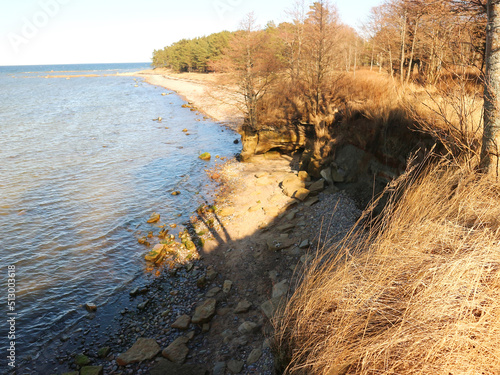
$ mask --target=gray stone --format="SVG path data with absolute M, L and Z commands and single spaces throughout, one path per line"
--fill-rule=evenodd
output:
M 223 286 L 223 292 L 226 294 L 228 294 L 230 291 L 232 287 L 233 282 L 229 280 L 225 280 Z
M 323 179 L 330 184 L 333 184 L 332 174 L 332 170 L 331 168 L 327 168 L 322 170 L 321 170 L 320 174 Z
M 191 322 L 191 317 L 188 315 L 183 315 L 179 317 L 178 317 L 174 323 L 170 326 L 173 328 L 181 330 L 187 330 Z
M 116 360 L 117 364 L 121 366 L 125 366 L 131 363 L 141 362 L 145 360 L 149 360 L 155 357 L 161 350 L 161 349 L 157 342 L 153 339 L 143 338 L 139 338 L 130 349 L 123 353 L 118 356 Z
M 260 306 L 262 311 L 267 317 L 268 319 L 272 319 L 277 311 L 281 304 L 281 298 L 274 298 L 265 302 Z
M 299 247 L 302 249 L 309 247 L 310 244 L 308 239 L 306 239 L 300 243 Z
M 244 335 L 253 333 L 257 332 L 260 328 L 260 325 L 256 323 L 249 321 L 245 321 L 238 327 L 238 331 L 242 334 Z
M 232 373 L 237 374 L 241 372 L 244 366 L 244 362 L 243 361 L 231 360 L 227 362 L 227 367 Z
M 253 349 L 251 353 L 249 355 L 247 359 L 247 364 L 252 364 L 258 361 L 262 355 L 262 350 L 258 348 L 257 349 Z
M 252 305 L 251 303 L 246 300 L 243 300 L 239 302 L 234 311 L 235 314 L 245 313 L 248 312 Z
M 162 355 L 169 360 L 175 363 L 180 364 L 184 363 L 189 352 L 189 349 L 186 345 L 189 340 L 187 337 L 180 337 L 175 340 L 166 348 L 162 351 Z
M 213 369 L 213 375 L 224 375 L 225 373 L 226 367 L 226 363 L 224 362 L 216 362 Z
M 272 294 L 272 298 L 279 298 L 287 294 L 289 287 L 288 282 L 285 280 L 281 281 L 283 282 L 278 283 L 273 286 Z
M 323 179 L 319 179 L 319 180 L 313 183 L 309 186 L 309 190 L 313 193 L 319 192 L 324 190 L 325 186 L 325 180 Z
M 219 287 L 215 287 L 211 289 L 206 293 L 206 297 L 208 298 L 212 298 L 216 296 L 221 290 L 221 288 Z
M 97 353 L 97 356 L 100 358 L 104 358 L 108 356 L 110 352 L 110 347 L 101 347 Z
M 194 314 L 192 319 L 192 323 L 197 324 L 201 324 L 209 322 L 215 314 L 216 308 L 216 299 L 208 299 L 197 307 Z

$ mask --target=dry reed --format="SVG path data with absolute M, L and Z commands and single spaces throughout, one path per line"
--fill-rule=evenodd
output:
M 315 262 L 309 266 L 280 318 L 276 320 L 278 354 L 285 364 L 287 374 L 497 374 L 500 366 L 500 185 L 464 167 L 442 162 L 413 178 L 407 177 L 394 194 L 399 198 L 391 202 L 377 221 L 336 247 L 319 252 Z

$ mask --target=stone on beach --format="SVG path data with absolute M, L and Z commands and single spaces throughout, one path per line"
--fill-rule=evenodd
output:
M 159 221 L 160 219 L 160 214 L 156 213 L 153 213 L 147 221 L 147 223 L 154 223 Z
M 205 301 L 195 309 L 195 312 L 192 318 L 192 322 L 195 324 L 201 324 L 209 322 L 215 314 L 216 308 L 216 299 L 210 298 Z
M 211 158 L 211 154 L 207 152 L 203 153 L 199 156 L 199 159 L 206 161 L 209 161 Z
M 190 339 L 184 336 L 180 336 L 175 340 L 166 348 L 162 351 L 162 355 L 169 360 L 175 363 L 180 364 L 184 363 L 189 352 L 189 348 L 186 345 L 189 340 Z
M 188 315 L 183 315 L 179 317 L 178 317 L 175 322 L 170 326 L 173 328 L 175 328 L 181 330 L 187 330 L 191 322 L 191 317 Z
M 249 301 L 245 300 L 243 300 L 239 302 L 234 311 L 236 313 L 234 314 L 239 314 L 248 312 L 252 305 Z
M 281 186 L 283 190 L 283 193 L 289 197 L 293 197 L 294 194 L 297 190 L 306 188 L 305 187 L 305 182 L 302 180 L 297 176 L 293 174 L 292 174 L 288 176 L 281 182 Z
M 154 247 L 149 253 L 145 255 L 145 260 L 151 262 L 156 262 L 162 255 L 165 245 L 161 244 L 158 244 L 154 246 Z
M 133 345 L 131 348 L 117 357 L 116 361 L 119 366 L 125 366 L 131 363 L 135 363 L 144 361 L 152 359 L 160 353 L 161 349 L 156 340 L 147 338 L 139 338 Z

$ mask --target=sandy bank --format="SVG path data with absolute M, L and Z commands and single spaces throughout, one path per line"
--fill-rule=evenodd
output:
M 236 130 L 242 122 L 243 118 L 239 107 L 240 99 L 238 94 L 217 84 L 217 76 L 210 74 L 189 73 L 177 74 L 164 69 L 157 69 L 153 70 L 146 70 L 135 73 L 129 73 L 123 74 L 144 78 L 148 83 L 162 87 L 174 91 L 186 100 L 193 103 L 198 109 L 215 120 L 225 123 Z

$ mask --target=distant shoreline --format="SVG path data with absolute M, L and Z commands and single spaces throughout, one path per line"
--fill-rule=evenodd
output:
M 123 73 L 119 75 L 132 76 L 144 78 L 147 83 L 165 88 L 174 91 L 187 101 L 191 102 L 198 110 L 216 121 L 222 122 L 229 126 L 233 130 L 237 131 L 243 122 L 242 112 L 238 110 L 238 95 L 235 91 L 231 91 L 216 84 L 216 75 L 212 75 L 197 73 L 182 73 L 184 74 L 173 73 L 165 69 L 154 69 L 130 73 Z

